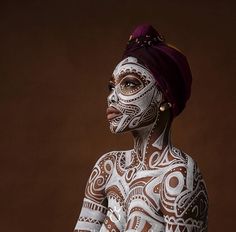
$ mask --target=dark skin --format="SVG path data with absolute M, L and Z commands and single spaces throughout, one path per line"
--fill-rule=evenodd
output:
M 115 79 L 113 76 L 110 80 L 108 86 L 109 91 L 111 92 L 115 86 L 119 84 L 121 85 L 121 89 L 123 90 L 124 94 L 129 95 L 131 95 L 131 91 L 133 91 L 132 95 L 133 94 L 134 94 L 136 89 L 140 89 L 141 88 L 148 83 L 147 82 L 144 78 L 142 78 L 135 73 L 131 73 L 127 75 L 126 74 L 122 75 L 120 75 L 118 79 Z
M 135 73 L 131 73 L 127 75 L 120 75 L 118 79 L 115 79 L 113 76 L 110 80 L 108 85 L 109 93 L 113 90 L 116 85 L 120 84 L 123 88 L 124 94 L 125 92 L 128 96 L 133 90 L 133 94 L 134 94 L 136 89 L 142 88 L 144 86 L 148 84 L 147 80 L 146 80 Z M 166 107 L 166 110 L 160 113 L 158 124 L 158 127 L 155 127 L 155 130 L 154 130 L 150 139 L 150 142 L 154 142 L 157 137 L 162 133 L 165 127 L 167 127 L 164 138 L 164 147 L 170 142 L 169 139 L 169 133 L 171 125 L 172 119 L 172 117 L 171 112 L 169 107 Z M 142 130 L 134 130 L 130 132 L 132 132 L 134 140 L 134 149 L 138 155 L 139 152 L 140 154 L 141 147 L 137 145 L 137 140 L 141 141 L 146 139 L 147 138 L 143 138 L 143 134 Z M 163 104 L 165 104 L 166 100 L 163 100 Z
M 126 206 L 125 212 L 129 212 L 129 201 L 127 204 L 127 199 L 131 198 L 132 194 L 136 187 L 143 188 L 143 192 L 148 199 L 157 210 L 156 214 L 166 221 L 157 221 L 154 223 L 139 216 L 140 209 L 139 205 L 133 206 L 131 214 L 127 214 L 127 218 L 124 224 L 126 231 L 137 228 L 141 225 L 137 222 L 140 220 L 145 224 L 142 230 L 136 230 L 146 232 L 155 227 L 155 224 L 163 223 L 166 229 L 171 227 L 173 232 L 186 231 L 187 227 L 193 224 L 188 224 L 189 219 L 193 221 L 204 221 L 205 213 L 203 216 L 194 209 L 198 206 L 200 210 L 202 202 L 207 201 L 205 195 L 198 195 L 197 185 L 201 187 L 201 191 L 205 191 L 201 181 L 201 176 L 199 175 L 193 180 L 197 183 L 193 185 L 195 189 L 188 188 L 189 182 L 187 177 L 193 175 L 193 167 L 186 164 L 186 155 L 182 154 L 177 155 L 171 152 L 170 130 L 172 119 L 170 106 L 166 105 L 164 99 L 162 99 L 163 112 L 159 109 L 158 122 L 153 121 L 139 127 L 131 131 L 134 139 L 134 147 L 132 151 L 134 158 L 125 171 L 120 168 L 122 164 L 116 162 L 123 152 L 106 154 L 100 158 L 91 174 L 93 181 L 88 182 L 85 193 L 85 198 L 108 209 L 108 213 L 116 211 L 112 204 L 109 204 L 109 196 L 116 197 L 121 207 Z M 143 88 L 148 84 L 146 80 L 135 73 L 130 73 L 127 75 L 121 75 L 117 78 L 112 77 L 108 86 L 111 93 L 116 87 L 121 88 L 117 91 L 122 91 L 123 95 L 131 96 Z M 106 172 L 107 168 L 107 161 L 112 162 L 117 174 L 113 180 L 127 180 L 124 184 L 129 190 L 125 196 L 121 194 L 119 182 L 110 182 L 108 188 L 106 180 L 103 186 L 99 185 L 101 179 L 109 180 L 112 173 Z M 117 224 L 111 221 L 111 217 L 107 214 L 102 221 L 102 231 L 119 231 Z M 154 167 L 149 165 L 153 160 L 153 154 L 158 153 L 165 161 L 159 163 Z M 176 206 L 182 193 L 185 197 L 189 195 L 189 199 L 182 201 L 186 204 L 179 208 Z M 152 175 L 153 171 L 158 173 L 162 170 L 164 177 Z M 172 192 L 179 191 L 177 187 L 182 180 L 183 184 L 182 192 Z M 156 141 L 161 141 L 160 146 L 154 146 Z M 153 189 L 148 188 L 152 182 Z M 158 195 L 160 201 L 155 201 Z M 191 200 L 191 196 L 195 197 L 194 201 Z M 141 175 L 145 169 L 145 176 Z M 127 179 L 131 173 L 132 178 Z M 173 195 L 167 195 L 170 191 Z M 80 231 L 91 231 L 89 230 L 77 230 Z M 156 194 L 154 198 L 153 191 Z M 168 218 L 172 218 L 170 222 Z

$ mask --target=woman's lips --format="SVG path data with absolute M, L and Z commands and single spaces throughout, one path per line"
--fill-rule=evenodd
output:
M 121 115 L 121 112 L 115 108 L 113 107 L 108 107 L 106 112 L 107 114 L 107 119 L 110 120 L 114 119 L 116 117 Z

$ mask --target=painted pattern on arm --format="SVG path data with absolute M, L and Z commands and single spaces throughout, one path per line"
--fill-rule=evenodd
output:
M 106 184 L 109 179 L 112 172 L 113 166 L 113 158 L 110 153 L 106 153 L 98 159 L 95 165 L 87 182 L 85 190 L 85 198 L 84 196 L 81 212 L 74 230 L 75 232 L 90 231 L 99 231 L 102 225 L 107 212 L 107 201 L 105 191 Z

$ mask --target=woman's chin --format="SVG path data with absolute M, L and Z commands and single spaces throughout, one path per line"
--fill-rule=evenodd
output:
M 115 128 L 111 126 L 110 125 L 110 129 L 111 133 L 115 134 L 119 134 L 123 132 L 124 131 L 122 131 L 117 130 L 119 131 L 115 130 L 118 128 Z
M 133 130 L 126 128 L 125 128 L 121 130 L 119 128 L 117 131 L 117 127 L 110 125 L 110 129 L 111 133 L 116 134 L 120 134 L 125 133 Z

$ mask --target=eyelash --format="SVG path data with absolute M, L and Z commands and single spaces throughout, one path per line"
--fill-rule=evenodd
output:
M 128 80 L 126 80 L 123 85 L 123 87 L 132 87 L 130 88 L 135 87 L 138 85 L 138 84 L 132 81 Z M 115 87 L 114 84 L 110 83 L 109 85 L 108 83 L 108 88 L 109 92 L 113 91 Z
M 108 90 L 111 92 L 115 87 L 113 84 L 108 84 Z
M 126 82 L 125 80 L 124 86 L 126 87 L 133 87 L 137 86 L 137 84 L 131 81 L 127 80 Z M 131 85 L 130 86 L 130 84 L 131 84 Z M 134 86 L 132 86 L 132 85 L 133 85 Z

